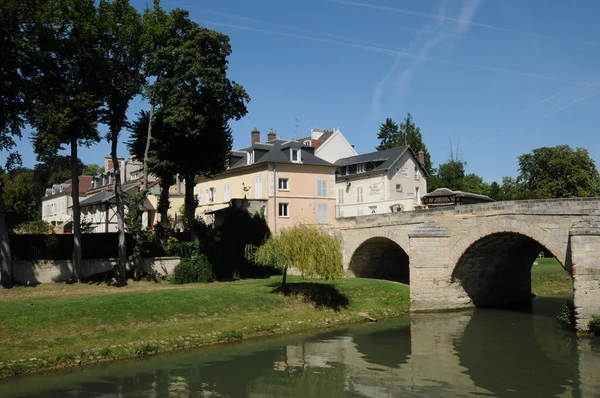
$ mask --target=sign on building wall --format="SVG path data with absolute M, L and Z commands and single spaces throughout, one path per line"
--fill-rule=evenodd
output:
M 409 171 L 407 167 L 402 167 L 397 169 L 396 175 L 402 178 L 408 178 L 409 176 Z
M 380 194 L 381 190 L 381 183 L 373 183 L 369 185 L 369 195 L 376 195 Z

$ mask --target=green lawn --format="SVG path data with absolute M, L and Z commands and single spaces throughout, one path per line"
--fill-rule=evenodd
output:
M 539 296 L 543 296 L 566 293 L 572 292 L 572 281 L 570 275 L 560 264 L 555 258 L 539 258 L 533 266 L 531 270 L 532 286 L 532 291 Z
M 143 355 L 152 352 L 195 346 L 234 339 L 288 332 L 360 320 L 360 312 L 367 312 L 376 318 L 407 312 L 409 307 L 409 290 L 407 286 L 391 282 L 363 279 L 349 279 L 333 282 L 328 286 L 321 283 L 305 284 L 297 277 L 290 277 L 290 287 L 298 294 L 286 295 L 272 292 L 280 277 L 267 279 L 221 282 L 205 285 L 134 284 L 123 288 L 116 288 L 103 285 L 75 285 L 51 284 L 34 287 L 21 287 L 0 291 L 0 374 L 8 375 L 43 368 L 137 355 Z

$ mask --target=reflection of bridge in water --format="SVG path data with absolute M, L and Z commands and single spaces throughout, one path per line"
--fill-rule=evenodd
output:
M 600 389 L 600 341 L 577 338 L 572 334 L 557 327 L 557 321 L 540 315 L 540 306 L 549 305 L 554 315 L 558 303 L 545 299 L 534 302 L 536 315 L 496 310 L 480 310 L 438 314 L 418 314 L 388 322 L 352 326 L 345 330 L 324 332 L 310 337 L 274 337 L 267 340 L 211 347 L 141 360 L 122 361 L 74 371 L 35 375 L 0 382 L 0 397 L 32 397 L 47 398 L 73 396 L 81 398 L 103 396 L 189 397 L 206 396 L 241 397 L 339 397 L 343 396 L 388 397 L 396 396 L 443 397 L 472 395 L 530 397 L 534 396 L 595 397 Z
M 600 313 L 600 198 L 503 202 L 462 206 L 457 207 L 339 219 L 336 226 L 343 239 L 345 269 L 354 276 L 404 281 L 411 280 L 411 311 L 426 311 L 502 304 L 531 299 L 531 265 L 541 251 L 554 255 L 572 277 L 578 329 L 587 329 L 590 316 Z

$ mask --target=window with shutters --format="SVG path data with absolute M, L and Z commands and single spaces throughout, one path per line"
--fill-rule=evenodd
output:
M 225 184 L 224 187 L 224 202 L 229 202 L 231 198 L 230 190 L 230 186 L 229 184 Z
M 200 189 L 202 188 L 198 189 L 197 194 L 198 204 L 201 205 L 202 203 L 202 189 Z
M 255 179 L 255 199 L 262 199 L 262 190 L 263 192 L 262 185 L 262 177 L 260 176 L 256 176 Z
M 365 171 L 365 164 L 363 163 L 357 165 L 357 173 L 364 173 Z
M 356 198 L 357 203 L 362 203 L 363 201 L 363 188 L 362 186 L 358 186 L 357 189 L 357 200 Z
M 319 197 L 324 198 L 328 196 L 327 193 L 327 181 L 325 180 L 317 180 L 317 197 Z
M 317 219 L 318 223 L 327 223 L 328 221 L 328 207 L 327 203 L 318 203 L 317 206 Z
M 344 202 L 344 189 L 342 188 L 343 189 L 338 189 L 338 204 L 343 204 Z

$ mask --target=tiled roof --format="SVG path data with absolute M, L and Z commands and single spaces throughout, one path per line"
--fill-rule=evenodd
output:
M 104 189 L 81 201 L 80 204 L 82 207 L 104 203 L 116 203 L 115 195 L 113 190 Z M 137 182 L 131 183 L 127 183 L 122 186 L 122 190 L 124 194 L 136 187 L 140 187 L 140 183 L 136 181 Z
M 405 151 L 410 148 L 406 146 L 368 153 L 350 157 L 340 159 L 334 163 L 336 166 L 340 167 L 352 165 L 369 162 L 383 162 L 374 170 L 388 170 L 399 157 L 403 155 Z

